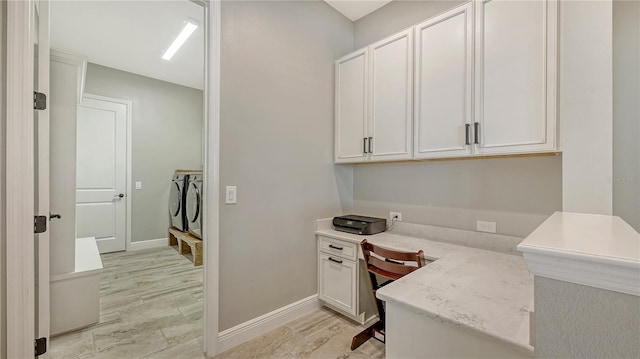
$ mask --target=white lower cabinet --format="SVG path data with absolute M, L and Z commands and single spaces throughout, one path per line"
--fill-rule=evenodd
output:
M 360 323 L 365 323 L 377 314 L 375 310 L 375 304 L 367 274 L 360 265 L 360 260 L 358 254 L 359 250 L 354 243 L 326 237 L 318 236 L 318 296 L 323 305 L 335 310 Z M 351 249 L 356 249 L 354 253 Z
M 355 261 L 351 261 L 323 253 L 320 253 L 319 257 L 321 277 L 320 285 L 319 295 L 322 300 L 342 310 L 351 315 L 355 316 L 357 307 L 356 302 L 356 295 L 355 291 L 357 283 L 357 266 Z

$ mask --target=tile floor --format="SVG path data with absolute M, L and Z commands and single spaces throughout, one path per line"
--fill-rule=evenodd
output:
M 298 319 L 292 321 L 261 336 L 218 355 L 215 359 L 276 358 L 281 359 L 306 358 L 329 359 L 344 359 L 348 358 L 357 359 L 385 359 L 384 344 L 372 339 L 368 341 L 352 353 L 350 349 L 351 340 L 354 335 L 360 332 L 364 328 L 349 321 L 343 317 L 327 309 L 323 308 Z
M 174 248 L 164 248 L 132 252 L 108 254 L 102 256 L 105 269 L 101 277 L 101 322 L 84 329 L 52 338 L 50 348 L 50 359 L 101 358 L 128 359 L 150 358 L 167 359 L 201 359 L 203 343 L 202 267 L 194 267 L 188 259 L 178 255 Z M 323 308 L 290 322 L 263 335 L 218 355 L 215 359 L 256 358 L 296 358 L 345 359 L 384 358 L 384 344 L 371 339 L 355 351 L 350 351 L 351 338 L 363 328 L 335 313 Z
M 51 359 L 102 358 L 202 358 L 203 308 L 203 276 L 202 267 L 195 267 L 186 257 L 180 256 L 174 248 L 167 247 L 156 249 L 115 253 L 102 255 L 104 270 L 101 276 L 101 317 L 99 323 L 81 330 L 52 338 L 49 351 Z

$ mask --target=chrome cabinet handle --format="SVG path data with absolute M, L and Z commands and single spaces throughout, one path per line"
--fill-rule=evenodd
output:
M 366 154 L 367 152 L 367 139 L 365 136 L 363 143 L 363 153 Z
M 338 247 L 330 244 L 329 247 L 329 248 L 338 250 L 342 251 L 343 249 L 343 247 Z
M 337 260 L 331 257 L 328 258 L 328 259 L 333 262 L 340 264 L 342 264 L 342 260 Z
M 480 125 L 479 122 L 475 122 L 474 125 L 474 142 L 475 144 L 479 144 L 479 129 Z
M 471 145 L 470 138 L 470 129 L 471 125 L 469 124 L 465 124 L 465 145 Z
M 372 151 L 372 147 L 373 137 L 369 137 L 369 141 L 368 150 L 369 153 L 373 153 Z

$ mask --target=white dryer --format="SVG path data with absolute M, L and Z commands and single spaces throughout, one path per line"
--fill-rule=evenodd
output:
M 188 181 L 188 174 L 182 173 L 176 173 L 172 179 L 169 198 L 169 212 L 171 219 L 171 225 L 181 231 L 188 231 L 185 208 L 186 202 L 186 188 Z
M 189 233 L 197 237 L 202 239 L 203 206 L 203 178 L 202 174 L 194 174 L 189 176 L 186 204 L 186 214 Z

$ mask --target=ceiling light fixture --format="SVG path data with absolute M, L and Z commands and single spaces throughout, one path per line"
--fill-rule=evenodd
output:
M 170 60 L 180 48 L 197 28 L 199 23 L 195 20 L 191 18 L 188 18 L 184 27 L 181 32 L 166 51 L 162 57 L 165 60 Z

